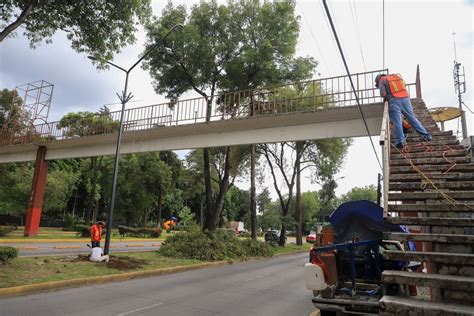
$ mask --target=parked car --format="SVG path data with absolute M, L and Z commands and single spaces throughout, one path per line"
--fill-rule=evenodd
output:
M 265 232 L 264 238 L 266 242 L 273 242 L 278 243 L 280 239 L 281 231 L 279 230 L 269 230 Z M 287 239 L 285 235 L 285 242 L 286 240 Z
M 264 238 L 266 242 L 278 242 L 280 237 L 280 231 L 278 230 L 269 230 L 265 232 Z
M 316 232 L 314 231 L 310 231 L 310 232 L 306 237 L 306 242 L 309 243 L 315 243 L 316 241 Z

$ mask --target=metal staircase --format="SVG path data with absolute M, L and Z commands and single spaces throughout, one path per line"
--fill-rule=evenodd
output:
M 381 314 L 386 315 L 474 315 L 474 166 L 467 148 L 461 146 L 452 132 L 442 132 L 431 117 L 422 99 L 413 99 L 412 103 L 417 117 L 433 136 L 433 141 L 426 143 L 413 130 L 407 134 L 407 146 L 401 151 L 391 146 L 387 161 L 389 165 L 387 215 L 385 219 L 387 223 L 407 225 L 413 233 L 385 233 L 384 239 L 403 241 L 414 240 L 417 244 L 417 252 L 385 251 L 384 255 L 386 259 L 410 261 L 420 261 L 428 273 L 399 271 L 383 271 L 382 282 L 418 287 L 419 293 L 424 288 L 424 295 L 410 296 L 385 296 L 380 300 Z

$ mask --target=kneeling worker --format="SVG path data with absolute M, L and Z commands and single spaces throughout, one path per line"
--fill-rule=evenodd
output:
M 93 247 L 92 250 L 91 255 L 89 260 L 93 262 L 99 262 L 104 261 L 109 262 L 109 255 L 103 255 L 103 252 L 101 248 L 99 247 Z

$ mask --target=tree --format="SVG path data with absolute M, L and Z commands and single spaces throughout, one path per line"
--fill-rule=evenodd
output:
M 19 96 L 16 90 L 3 89 L 0 93 L 0 128 L 4 130 L 6 129 L 10 129 L 14 127 L 19 127 L 21 124 L 21 108 L 23 101 Z
M 119 52 L 122 47 L 134 43 L 136 39 L 134 35 L 138 22 L 145 23 L 151 14 L 150 0 L 122 1 L 118 2 L 89 0 L 75 1 L 50 0 L 46 1 L 38 0 L 13 0 L 2 2 L 0 13 L 0 42 L 13 35 L 16 29 L 22 28 L 25 35 L 33 48 L 44 39 L 48 43 L 52 42 L 52 35 L 58 31 L 64 31 L 68 39 L 71 43 L 71 47 L 78 52 L 83 52 L 98 58 L 100 67 L 105 67 L 105 60 L 111 60 L 114 54 Z
M 185 28 L 178 34 L 172 34 L 173 46 L 164 51 L 152 52 L 144 65 L 155 80 L 155 90 L 159 93 L 164 93 L 174 102 L 184 93 L 191 90 L 203 97 L 206 109 L 205 113 L 207 123 L 211 120 L 212 110 L 217 91 L 229 91 L 240 88 L 255 87 L 268 82 L 269 78 L 277 81 L 289 77 L 287 73 L 304 68 L 299 66 L 303 64 L 300 59 L 294 60 L 293 56 L 299 28 L 294 12 L 295 3 L 291 2 L 281 2 L 231 1 L 227 5 L 218 5 L 216 1 L 212 1 L 193 6 L 189 15 L 184 6 L 174 7 L 171 3 L 164 9 L 160 18 L 147 25 L 148 39 L 147 49 L 156 43 L 168 29 L 170 24 L 183 23 Z M 208 149 L 203 149 L 203 173 L 205 185 L 207 216 L 206 229 L 215 230 L 221 212 L 225 194 L 230 185 L 230 171 L 234 166 L 231 159 L 232 147 L 223 148 L 224 158 L 224 172 L 218 187 L 218 193 L 214 194 L 211 178 L 211 157 Z M 234 102 L 226 104 L 225 108 L 231 109 L 241 105 Z M 311 65 L 305 69 L 312 69 Z
M 360 187 L 355 187 L 350 190 L 350 191 L 343 195 L 337 200 L 337 204 L 339 205 L 343 203 L 351 201 L 364 200 L 372 201 L 372 202 L 376 203 L 377 199 L 377 188 L 373 185 L 368 185 L 370 186 Z

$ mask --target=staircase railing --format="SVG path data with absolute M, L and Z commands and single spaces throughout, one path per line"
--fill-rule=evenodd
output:
M 389 176 L 390 172 L 389 168 L 390 150 L 390 123 L 388 111 L 388 102 L 384 102 L 384 109 L 381 129 L 380 140 L 380 144 L 382 147 L 382 153 L 383 175 L 383 197 L 384 219 L 387 215 L 388 211 L 388 202 L 389 180 Z

